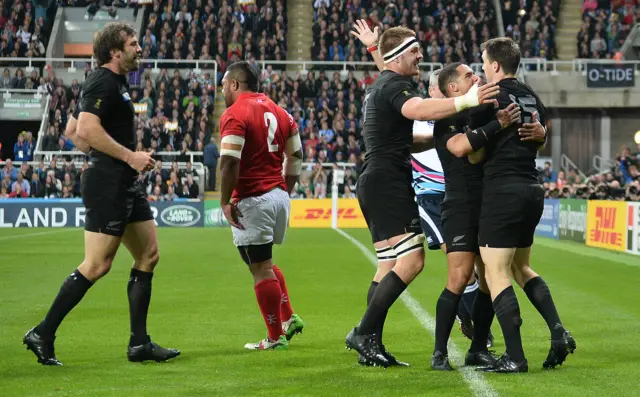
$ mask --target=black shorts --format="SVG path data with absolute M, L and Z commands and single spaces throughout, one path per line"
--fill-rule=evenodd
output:
M 442 197 L 432 198 L 433 196 L 426 194 L 416 196 L 416 201 L 419 206 L 419 213 L 421 220 L 421 226 L 427 240 L 428 248 L 431 250 L 439 250 L 444 241 L 441 223 L 441 209 Z
M 410 182 L 403 177 L 396 177 L 392 174 L 387 174 L 379 172 L 360 175 L 356 190 L 358 201 L 370 231 L 374 243 L 410 233 L 422 234 L 418 206 L 415 200 L 415 194 Z
M 504 185 L 494 188 L 484 188 L 483 201 L 480 217 L 479 242 L 480 247 L 503 248 L 528 248 L 533 244 L 535 230 L 541 218 L 544 208 L 544 191 L 541 185 L 536 183 L 517 183 Z
M 146 194 L 142 185 L 131 178 L 131 172 L 118 172 L 97 168 L 89 168 L 82 174 L 81 185 L 83 203 L 86 209 L 85 220 L 85 230 L 115 236 L 122 236 L 128 223 L 146 221 L 154 219 Z
M 461 194 L 460 196 L 451 195 L 447 195 L 444 200 L 442 206 L 442 226 L 444 238 L 446 245 L 447 253 L 454 252 L 471 252 L 479 254 L 478 241 L 479 223 L 481 203 L 481 196 L 479 191 L 477 196 Z

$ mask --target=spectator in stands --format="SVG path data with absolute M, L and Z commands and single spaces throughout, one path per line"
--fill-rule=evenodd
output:
M 24 176 L 22 172 L 18 172 L 17 179 L 12 185 L 11 188 L 11 192 L 15 192 L 17 190 L 16 189 L 20 188 L 20 191 L 24 192 L 26 195 L 26 197 L 28 197 L 30 193 L 30 185 L 28 181 L 24 179 Z
M 0 88 L 12 88 L 11 83 L 10 69 L 6 68 L 4 70 L 2 79 L 0 79 Z M 3 44 L 5 44 L 4 42 L 3 40 Z
M 172 185 L 169 185 L 167 188 L 167 194 L 164 195 L 164 201 L 172 202 L 177 199 L 179 198 L 175 193 L 174 189 Z
M 37 172 L 33 172 L 31 179 L 30 192 L 30 197 L 35 198 L 43 198 L 44 196 L 44 185 L 40 180 L 39 176 Z
M 216 176 L 218 160 L 220 155 L 216 142 L 215 138 L 212 137 L 207 145 L 204 150 L 204 164 L 207 168 L 207 190 L 212 191 L 216 191 Z
M 153 179 L 149 179 L 154 182 L 149 184 L 147 187 L 147 193 L 149 194 L 154 191 L 155 191 L 156 188 L 160 190 L 160 194 L 163 195 L 167 192 L 166 187 L 160 174 L 156 174 Z
M 16 142 L 14 145 L 14 157 L 15 161 L 28 161 L 29 155 L 28 150 L 29 152 L 29 146 L 25 143 L 25 139 L 24 132 L 19 134 Z
M 11 85 L 10 83 L 11 88 L 20 89 L 25 89 L 26 84 L 26 80 L 27 80 L 22 69 L 18 68 L 15 73 L 15 77 L 11 80 Z M 22 40 L 23 39 L 19 38 L 19 42 L 16 43 L 16 46 L 20 44 Z
M 62 186 L 62 196 L 61 194 L 60 198 L 64 198 L 66 199 L 75 197 L 73 195 L 73 189 L 68 187 L 69 186 Z
M 18 176 L 18 169 L 17 169 L 13 167 L 13 163 L 11 159 L 7 158 L 5 162 L 4 168 L 0 171 L 0 180 L 4 180 L 7 176 L 13 181 L 17 180 Z
M 553 182 L 555 183 L 557 176 L 555 172 L 552 168 L 551 166 L 551 162 L 547 161 L 544 165 L 544 169 L 542 173 L 542 176 L 543 182 L 550 183 L 548 182 Z
M 26 192 L 22 190 L 22 186 L 20 185 L 16 185 L 14 190 L 8 195 L 8 198 L 27 198 L 29 197 L 27 193 Z
M 1 186 L 0 189 L 0 199 L 4 199 L 9 198 L 9 196 L 7 192 L 7 188 L 5 186 Z
M 163 197 L 162 193 L 161 192 L 161 188 L 158 186 L 153 186 L 152 192 L 148 194 L 148 201 L 153 202 L 162 201 Z

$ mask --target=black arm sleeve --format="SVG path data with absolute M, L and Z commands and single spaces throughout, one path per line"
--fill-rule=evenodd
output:
M 80 102 L 80 111 L 78 111 L 78 116 L 80 112 L 87 112 L 98 116 L 101 120 L 108 115 L 111 106 L 110 99 L 110 86 L 102 79 L 90 78 L 90 76 L 85 84 L 82 95 L 82 98 Z
M 421 96 L 415 91 L 412 83 L 409 79 L 399 76 L 398 77 L 390 81 L 383 87 L 382 92 L 383 96 L 388 100 L 391 108 L 401 114 L 403 105 L 410 99 Z

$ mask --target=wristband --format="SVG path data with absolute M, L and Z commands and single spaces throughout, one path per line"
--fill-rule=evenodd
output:
M 501 124 L 496 120 L 494 120 L 482 127 L 480 127 L 472 131 L 465 133 L 472 147 L 473 151 L 476 151 L 484 147 L 488 141 L 494 137 L 501 129 Z
M 458 113 L 468 108 L 474 107 L 479 105 L 478 96 L 478 84 L 472 86 L 472 88 L 465 95 L 454 98 L 454 103 L 456 110 Z
M 370 54 L 371 53 L 377 50 L 378 48 L 378 46 L 374 44 L 374 45 L 371 46 L 367 48 L 367 50 Z

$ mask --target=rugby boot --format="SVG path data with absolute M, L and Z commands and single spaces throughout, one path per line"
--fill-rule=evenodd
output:
M 477 368 L 478 371 L 498 373 L 523 373 L 528 372 L 528 363 L 526 359 L 519 363 L 517 363 L 511 359 L 507 353 L 505 353 L 494 363 L 496 364 L 490 366 Z
M 278 340 L 272 341 L 268 336 L 264 339 L 256 343 L 249 343 L 245 344 L 244 348 L 251 350 L 287 350 L 289 346 L 287 339 L 285 335 L 281 335 Z
M 393 366 L 408 367 L 409 365 L 408 363 L 400 361 L 397 360 L 394 355 L 387 351 L 385 346 L 381 344 L 381 350 L 384 357 L 388 360 L 389 364 L 389 366 Z
M 45 339 L 37 334 L 34 327 L 26 333 L 23 339 L 23 344 L 27 346 L 27 350 L 31 350 L 37 358 L 38 363 L 49 366 L 62 366 L 63 364 L 55 357 L 54 344 L 55 336 L 50 339 Z
M 465 362 L 464 362 L 466 366 L 481 366 L 486 367 L 495 365 L 498 359 L 498 357 L 493 354 L 488 350 L 483 351 L 475 352 L 468 351 L 465 357 Z
M 453 370 L 448 359 L 448 355 L 443 353 L 437 350 L 433 355 L 430 363 L 431 369 L 441 371 L 453 371 Z
M 282 322 L 282 328 L 287 340 L 290 341 L 295 334 L 301 333 L 305 325 L 301 318 L 296 314 L 292 314 L 290 319 Z
M 170 348 L 164 348 L 153 342 L 147 336 L 147 342 L 144 344 L 136 346 L 129 346 L 127 350 L 127 357 L 130 362 L 139 362 L 150 361 L 163 362 L 176 357 L 182 353 L 179 350 Z
M 551 340 L 551 347 L 547 357 L 543 364 L 543 369 L 552 369 L 561 364 L 565 361 L 568 354 L 573 354 L 576 348 L 576 342 L 569 331 L 565 330 L 561 338 L 556 340 Z
M 461 332 L 462 332 L 464 336 L 471 340 L 473 339 L 474 331 L 474 329 L 472 321 L 470 317 L 464 316 L 460 316 L 459 313 L 456 317 L 459 324 L 459 328 Z
M 389 361 L 382 352 L 381 345 L 377 344 L 375 334 L 362 335 L 358 333 L 357 328 L 355 328 L 350 331 L 345 340 L 346 347 L 348 350 L 355 349 L 371 366 L 380 366 L 387 367 L 390 365 Z

